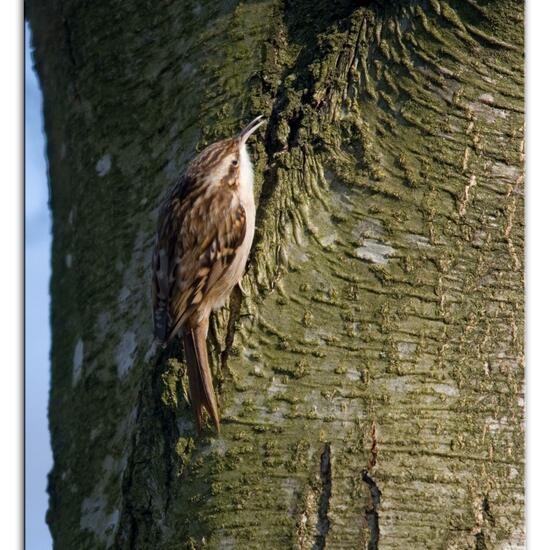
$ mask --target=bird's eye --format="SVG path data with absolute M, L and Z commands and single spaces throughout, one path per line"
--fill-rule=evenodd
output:
M 238 161 L 237 159 L 233 159 L 232 161 L 232 165 L 236 167 L 238 165 Z

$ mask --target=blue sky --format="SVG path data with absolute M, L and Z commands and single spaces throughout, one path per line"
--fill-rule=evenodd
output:
M 42 111 L 42 96 L 38 81 L 32 65 L 29 30 L 27 23 L 25 29 L 25 267 L 25 366 L 26 370 L 25 387 L 26 407 L 25 430 L 26 457 L 25 470 L 26 483 L 25 487 L 26 547 L 32 550 L 52 549 L 51 537 L 45 521 L 48 499 L 46 491 L 47 475 L 52 465 L 50 438 L 47 423 L 47 404 L 50 381 L 49 352 L 50 348 L 49 295 L 51 236 L 51 218 L 48 206 L 48 193 Z

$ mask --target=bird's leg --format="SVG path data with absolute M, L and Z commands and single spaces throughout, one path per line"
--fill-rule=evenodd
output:
M 228 360 L 230 351 L 233 345 L 236 324 L 240 316 L 240 312 L 242 300 L 242 291 L 237 290 L 238 284 L 233 289 L 233 290 L 230 296 L 229 308 L 230 312 L 229 320 L 227 326 L 227 330 L 225 338 L 225 348 L 221 355 L 221 371 L 222 375 L 229 372 L 228 365 Z

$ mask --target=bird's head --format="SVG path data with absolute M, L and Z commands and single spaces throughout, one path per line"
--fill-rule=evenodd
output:
M 236 136 L 213 143 L 202 151 L 189 167 L 189 171 L 213 184 L 223 184 L 231 186 L 235 185 L 239 182 L 242 172 L 251 170 L 246 145 L 247 140 L 257 129 L 265 123 L 265 118 L 261 115 L 253 120 Z

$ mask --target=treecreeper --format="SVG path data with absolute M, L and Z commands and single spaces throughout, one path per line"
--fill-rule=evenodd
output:
M 210 370 L 206 343 L 210 313 L 225 303 L 235 285 L 239 284 L 244 273 L 255 231 L 254 172 L 246 147 L 247 139 L 266 121 L 260 115 L 247 125 L 238 135 L 211 144 L 195 157 L 173 187 L 167 192 L 160 207 L 156 239 L 152 262 L 152 292 L 154 336 L 164 346 L 175 337 L 182 337 L 188 375 L 190 398 L 198 430 L 202 429 L 202 408 L 211 416 L 217 433 L 220 429 L 218 407 Z

